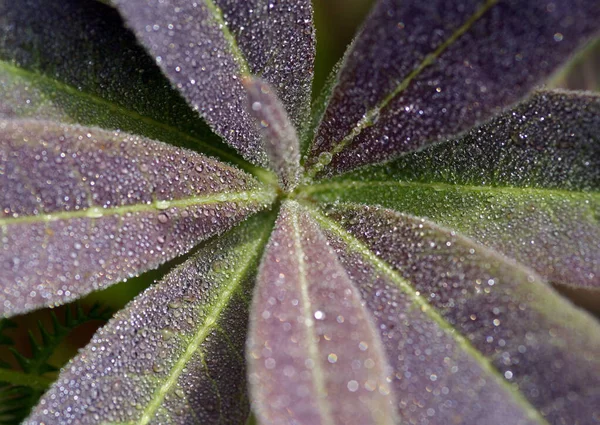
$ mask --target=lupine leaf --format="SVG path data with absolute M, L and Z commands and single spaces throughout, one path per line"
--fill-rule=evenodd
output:
M 501 424 L 506 423 L 532 424 L 587 423 L 588 419 L 597 416 L 600 403 L 600 362 L 596 354 L 600 348 L 600 327 L 595 320 L 562 299 L 532 271 L 450 231 L 425 220 L 379 208 L 345 204 L 328 210 L 329 217 L 316 215 L 353 280 L 360 288 L 369 308 L 373 311 L 391 362 L 396 370 L 394 384 L 401 415 L 408 423 L 428 420 L 430 424 L 467 423 Z
M 136 136 L 39 121 L 0 121 L 0 209 L 0 261 L 5 288 L 0 294 L 1 315 L 20 313 L 42 306 L 60 303 L 152 268 L 188 250 L 200 241 L 225 230 L 254 212 L 268 205 L 273 195 L 260 186 L 252 177 L 236 169 L 195 153 Z
M 246 108 L 246 97 L 240 79 L 251 74 L 259 75 L 279 92 L 294 124 L 300 129 L 308 112 L 314 53 L 314 30 L 312 26 L 312 8 L 308 0 L 274 2 L 226 0 L 202 0 L 195 2 L 184 0 L 112 0 L 145 46 L 152 52 L 164 72 L 189 102 L 225 140 L 246 158 L 259 165 L 267 165 L 267 159 L 253 121 Z
M 263 146 L 272 167 L 277 172 L 281 188 L 290 192 L 297 186 L 300 178 L 300 148 L 297 134 L 273 88 L 261 79 L 249 77 L 245 78 L 243 82 L 247 92 L 248 100 L 248 108 L 251 114 L 255 118 L 263 140 Z
M 380 167 L 370 167 L 309 189 L 312 197 L 326 201 L 341 200 L 384 206 L 428 218 L 467 234 L 479 242 L 495 249 L 533 268 L 544 277 L 556 284 L 600 288 L 600 96 L 559 92 L 541 92 L 514 109 L 458 140 L 445 142 Z
M 142 425 L 148 423 L 201 424 L 244 423 L 249 414 L 243 353 L 251 289 L 259 259 L 273 222 L 268 216 L 258 215 L 219 238 L 212 240 L 158 283 L 141 294 L 94 336 L 90 344 L 66 366 L 58 380 L 43 398 L 25 424 L 60 423 L 66 425 L 83 423 L 87 424 L 122 423 Z
M 80 0 L 25 0 L 17 2 L 0 0 L 0 117 L 36 118 L 68 123 L 91 125 L 111 130 L 118 129 L 179 145 L 201 150 L 205 153 L 245 165 L 232 151 L 215 136 L 195 112 L 189 109 L 185 101 L 170 84 L 150 57 L 137 43 L 134 35 L 124 28 L 118 12 L 112 8 L 94 1 Z
M 395 424 L 395 415 L 387 380 L 387 362 L 370 315 L 362 305 L 360 297 L 315 223 L 296 202 L 288 201 L 283 204 L 273 233 L 260 267 L 253 301 L 248 346 L 249 378 L 255 413 L 262 424 L 290 423 L 318 425 L 349 424 Z
M 339 80 L 307 161 L 311 174 L 327 175 L 336 174 L 366 164 L 387 161 L 400 154 L 418 149 L 430 143 L 453 136 L 492 116 L 502 108 L 516 102 L 567 59 L 574 49 L 598 32 L 597 22 L 600 18 L 600 3 L 586 0 L 553 1 L 549 0 L 512 0 L 410 1 L 380 0 L 352 46 L 339 75 Z

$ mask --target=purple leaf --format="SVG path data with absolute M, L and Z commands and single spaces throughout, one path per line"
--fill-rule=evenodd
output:
M 594 288 L 600 287 L 600 226 L 598 221 L 600 178 L 600 96 L 559 92 L 539 92 L 531 99 L 458 140 L 441 143 L 382 166 L 369 167 L 310 188 L 312 197 L 326 202 L 349 201 L 382 206 L 424 217 L 464 233 L 479 242 L 503 253 L 534 269 L 554 284 Z
M 360 301 L 360 296 L 315 223 L 300 205 L 292 201 L 284 203 L 260 267 L 253 302 L 247 355 L 253 408 L 261 423 L 330 424 L 395 424 L 395 414 L 387 380 L 388 366 L 370 316 Z
M 521 98 L 565 61 L 574 50 L 598 31 L 597 23 L 600 18 L 600 3 L 596 1 L 572 0 L 557 2 L 549 0 L 467 0 L 455 1 L 437 0 L 428 2 L 412 1 L 380 0 L 347 54 L 328 108 L 307 161 L 311 175 L 333 175 L 364 165 L 390 160 L 399 154 L 416 150 L 430 143 L 455 136 Z
M 178 145 L 193 148 L 244 165 L 242 161 L 216 136 L 170 84 L 151 58 L 137 42 L 133 33 L 125 29 L 121 18 L 115 9 L 94 1 L 70 0 L 59 1 L 36 0 L 0 1 L 0 118 L 32 118 L 121 130 Z
M 263 139 L 263 146 L 270 161 L 271 166 L 278 174 L 281 189 L 291 192 L 297 185 L 300 178 L 300 148 L 297 134 L 273 88 L 260 79 L 249 77 L 243 81 L 248 97 L 248 107 L 250 112 L 255 118 Z
M 224 0 L 206 0 L 195 2 L 184 0 L 126 0 L 114 0 L 118 9 L 146 47 L 152 52 L 163 71 L 189 102 L 225 140 L 246 158 L 260 165 L 267 165 L 267 160 L 253 122 L 246 108 L 246 97 L 240 79 L 251 74 L 259 75 L 282 94 L 283 103 L 297 128 L 301 128 L 308 113 L 314 54 L 314 31 L 312 27 L 312 9 L 309 0 L 300 0 L 275 2 Z
M 429 424 L 497 424 L 512 423 L 533 424 L 586 423 L 597 414 L 600 403 L 600 363 L 596 354 L 600 349 L 600 328 L 594 319 L 563 300 L 533 272 L 455 233 L 439 227 L 425 220 L 383 209 L 349 205 L 341 205 L 330 210 L 327 217 L 315 214 L 351 278 L 359 288 L 375 317 L 391 362 L 396 371 L 393 384 L 402 417 L 409 423 L 427 420 Z
M 272 225 L 272 219 L 261 214 L 206 245 L 154 286 L 141 294 L 94 336 L 90 344 L 64 368 L 58 380 L 42 399 L 25 424 L 100 424 L 121 422 L 182 424 L 197 423 L 207 424 L 245 423 L 249 412 L 243 354 L 248 314 L 248 304 L 257 265 Z
M 200 241 L 222 232 L 270 203 L 274 195 L 264 189 L 250 176 L 236 169 L 198 154 L 139 137 L 115 132 L 43 122 L 42 121 L 0 121 L 0 230 L 1 234 L 0 259 L 4 289 L 0 294 L 1 315 L 21 313 L 42 306 L 58 304 L 153 268 L 187 251 Z

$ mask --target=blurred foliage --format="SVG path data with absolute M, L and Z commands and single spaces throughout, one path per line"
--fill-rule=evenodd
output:
M 96 304 L 85 310 L 80 303 L 76 302 L 60 308 L 60 313 L 46 309 L 38 313 L 47 316 L 46 320 L 38 320 L 37 325 L 22 331 L 14 320 L 8 319 L 0 319 L 0 345 L 5 353 L 0 362 L 0 424 L 10 424 L 17 423 L 23 420 L 50 384 L 56 378 L 56 374 L 63 362 L 56 363 L 53 359 L 66 338 L 76 329 L 85 325 L 105 323 L 111 316 L 111 311 Z M 18 339 L 14 339 L 9 335 L 13 332 L 17 332 Z M 17 341 L 22 346 L 17 348 Z M 25 331 L 27 338 L 23 338 Z
M 581 90 L 600 91 L 600 38 L 591 42 L 579 53 L 574 58 L 571 62 L 552 79 L 549 85 L 553 88 L 561 88 L 573 90 Z
M 347 47 L 352 41 L 357 30 L 372 6 L 375 0 L 313 0 L 315 25 L 317 32 L 317 54 L 315 66 L 315 74 L 313 86 L 313 98 L 319 94 L 332 68 L 342 57 Z

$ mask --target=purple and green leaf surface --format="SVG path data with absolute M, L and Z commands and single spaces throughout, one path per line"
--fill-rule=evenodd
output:
M 245 424 L 252 410 L 260 424 L 521 424 L 552 425 L 600 423 L 600 327 L 598 320 L 562 297 L 550 284 L 594 292 L 600 291 L 600 98 L 596 93 L 534 90 L 600 31 L 600 3 L 584 0 L 378 1 L 317 102 L 309 108 L 316 51 L 310 1 L 55 0 L 0 1 L 0 312 L 6 317 L 55 306 L 155 268 L 184 254 L 189 256 L 112 318 L 66 367 L 29 416 L 26 424 Z

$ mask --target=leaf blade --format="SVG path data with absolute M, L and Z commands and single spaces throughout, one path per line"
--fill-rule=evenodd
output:
M 504 107 L 512 104 L 524 96 L 542 79 L 549 75 L 574 49 L 597 32 L 593 17 L 600 16 L 600 7 L 589 2 L 577 1 L 550 6 L 546 2 L 490 1 L 466 1 L 459 4 L 406 2 L 400 3 L 383 0 L 377 3 L 371 16 L 353 45 L 339 77 L 339 81 L 307 162 L 312 176 L 331 176 L 366 164 L 381 162 L 458 134 L 493 115 Z
M 362 261 L 374 264 L 380 260 L 389 271 L 390 278 L 405 282 L 410 286 L 393 285 L 412 297 L 426 315 L 438 316 L 455 332 L 445 333 L 460 342 L 462 337 L 487 359 L 508 383 L 503 386 L 505 391 L 515 385 L 520 392 L 518 399 L 527 399 L 520 417 L 528 423 L 527 417 L 538 423 L 574 422 L 594 414 L 590 405 L 597 396 L 594 389 L 600 377 L 597 373 L 597 361 L 591 355 L 600 343 L 600 331 L 595 321 L 560 298 L 532 272 L 467 239 L 424 220 L 380 208 L 366 207 L 348 204 L 331 207 L 328 219 L 322 218 L 318 221 L 339 239 L 346 239 L 345 246 L 355 252 L 364 252 Z M 486 403 L 484 413 L 496 413 L 495 422 L 502 423 L 502 410 L 505 404 L 493 405 Z M 436 420 L 446 424 L 453 416 L 452 409 L 447 409 L 446 415 Z M 433 400 L 433 407 L 442 407 L 445 395 Z M 444 339 L 438 335 L 439 340 L 428 340 L 435 348 Z M 402 354 L 412 356 L 409 342 Z M 387 288 L 377 296 L 393 296 Z M 413 371 L 418 372 L 419 364 L 412 359 Z M 412 410 L 406 409 L 403 413 L 414 419 Z M 467 415 L 481 409 L 470 410 L 471 406 L 466 404 Z M 563 403 L 566 394 L 571 394 L 570 403 Z M 425 363 L 430 371 L 435 369 L 435 364 Z M 410 398 L 411 394 L 402 394 L 398 389 L 398 395 Z M 480 418 L 475 418 L 470 423 L 479 423 Z M 331 219 L 339 221 L 340 225 L 332 224 Z M 427 381 L 422 375 L 415 379 Z M 378 322 L 385 316 L 377 315 Z M 456 414 L 462 414 L 458 405 Z M 362 284 L 372 285 L 372 280 Z M 428 412 L 421 411 L 422 418 Z M 575 378 L 572 373 L 581 373 Z M 396 332 L 402 332 L 398 325 Z
M 143 138 L 93 129 L 43 122 L 17 121 L 0 121 L 2 181 L 0 227 L 3 236 L 0 254 L 4 268 L 2 276 L 9 285 L 2 295 L 3 315 L 23 312 L 45 305 L 60 303 L 152 268 L 187 251 L 200 241 L 225 230 L 268 204 L 274 195 L 243 172 L 197 154 Z
M 197 116 L 163 76 L 159 69 L 137 43 L 133 34 L 126 30 L 117 11 L 110 7 L 94 2 L 88 5 L 78 0 L 70 0 L 63 2 L 47 2 L 39 0 L 28 0 L 21 2 L 0 2 L 0 116 L 7 118 L 31 118 L 102 127 L 106 129 L 119 129 L 185 147 L 202 150 L 208 154 L 237 163 L 252 171 L 253 167 L 240 158 L 211 132 L 207 125 Z M 62 25 L 67 20 L 71 25 Z
M 444 142 L 379 167 L 372 167 L 308 188 L 307 193 L 310 197 L 327 202 L 343 201 L 379 205 L 427 218 L 464 233 L 477 241 L 533 268 L 552 283 L 579 287 L 596 288 L 600 285 L 600 227 L 598 222 L 600 177 L 600 141 L 597 135 L 600 130 L 600 97 L 593 95 L 563 92 L 539 92 L 535 96 L 487 124 L 468 133 L 461 139 Z
M 208 424 L 221 423 L 222 415 L 235 415 L 227 418 L 242 423 L 249 412 L 245 392 L 243 350 L 248 298 L 262 247 L 266 242 L 273 220 L 267 216 L 259 215 L 232 230 L 222 237 L 207 244 L 192 257 L 157 284 L 139 296 L 97 333 L 88 347 L 64 369 L 59 379 L 25 423 L 36 424 L 60 418 L 61 423 L 133 423 L 141 425 L 154 421 L 184 424 L 198 420 Z M 235 335 L 233 347 L 225 343 L 224 333 Z M 212 374 L 228 378 L 215 388 Z M 131 409 L 132 400 L 140 405 Z M 104 393 L 97 387 L 106 388 Z
M 390 403 L 390 391 L 386 383 L 387 363 L 373 329 L 368 313 L 363 309 L 357 294 L 317 227 L 298 204 L 288 201 L 282 209 L 259 271 L 253 304 L 247 355 L 249 364 L 250 389 L 255 413 L 263 423 L 282 423 L 292 419 L 301 424 L 394 424 L 395 412 Z M 365 367 L 356 366 L 357 362 L 365 362 Z
M 248 77 L 243 82 L 248 98 L 248 109 L 256 121 L 263 140 L 263 145 L 272 168 L 278 175 L 281 188 L 289 193 L 297 186 L 301 176 L 300 157 L 300 146 L 296 131 L 274 90 L 269 84 L 260 79 Z
M 255 74 L 270 82 L 280 94 L 293 123 L 300 128 L 308 111 L 314 54 L 314 31 L 312 27 L 312 9 L 309 1 L 272 3 L 268 5 L 256 0 L 241 3 L 230 0 L 204 0 L 193 5 L 182 1 L 172 0 L 168 2 L 114 1 L 116 6 L 142 42 L 157 59 L 165 74 L 180 91 L 192 107 L 201 113 L 213 129 L 241 153 L 243 157 L 258 165 L 265 166 L 268 162 L 252 120 L 246 109 L 246 99 L 240 79 Z M 206 40 L 199 41 L 188 47 L 189 40 Z

